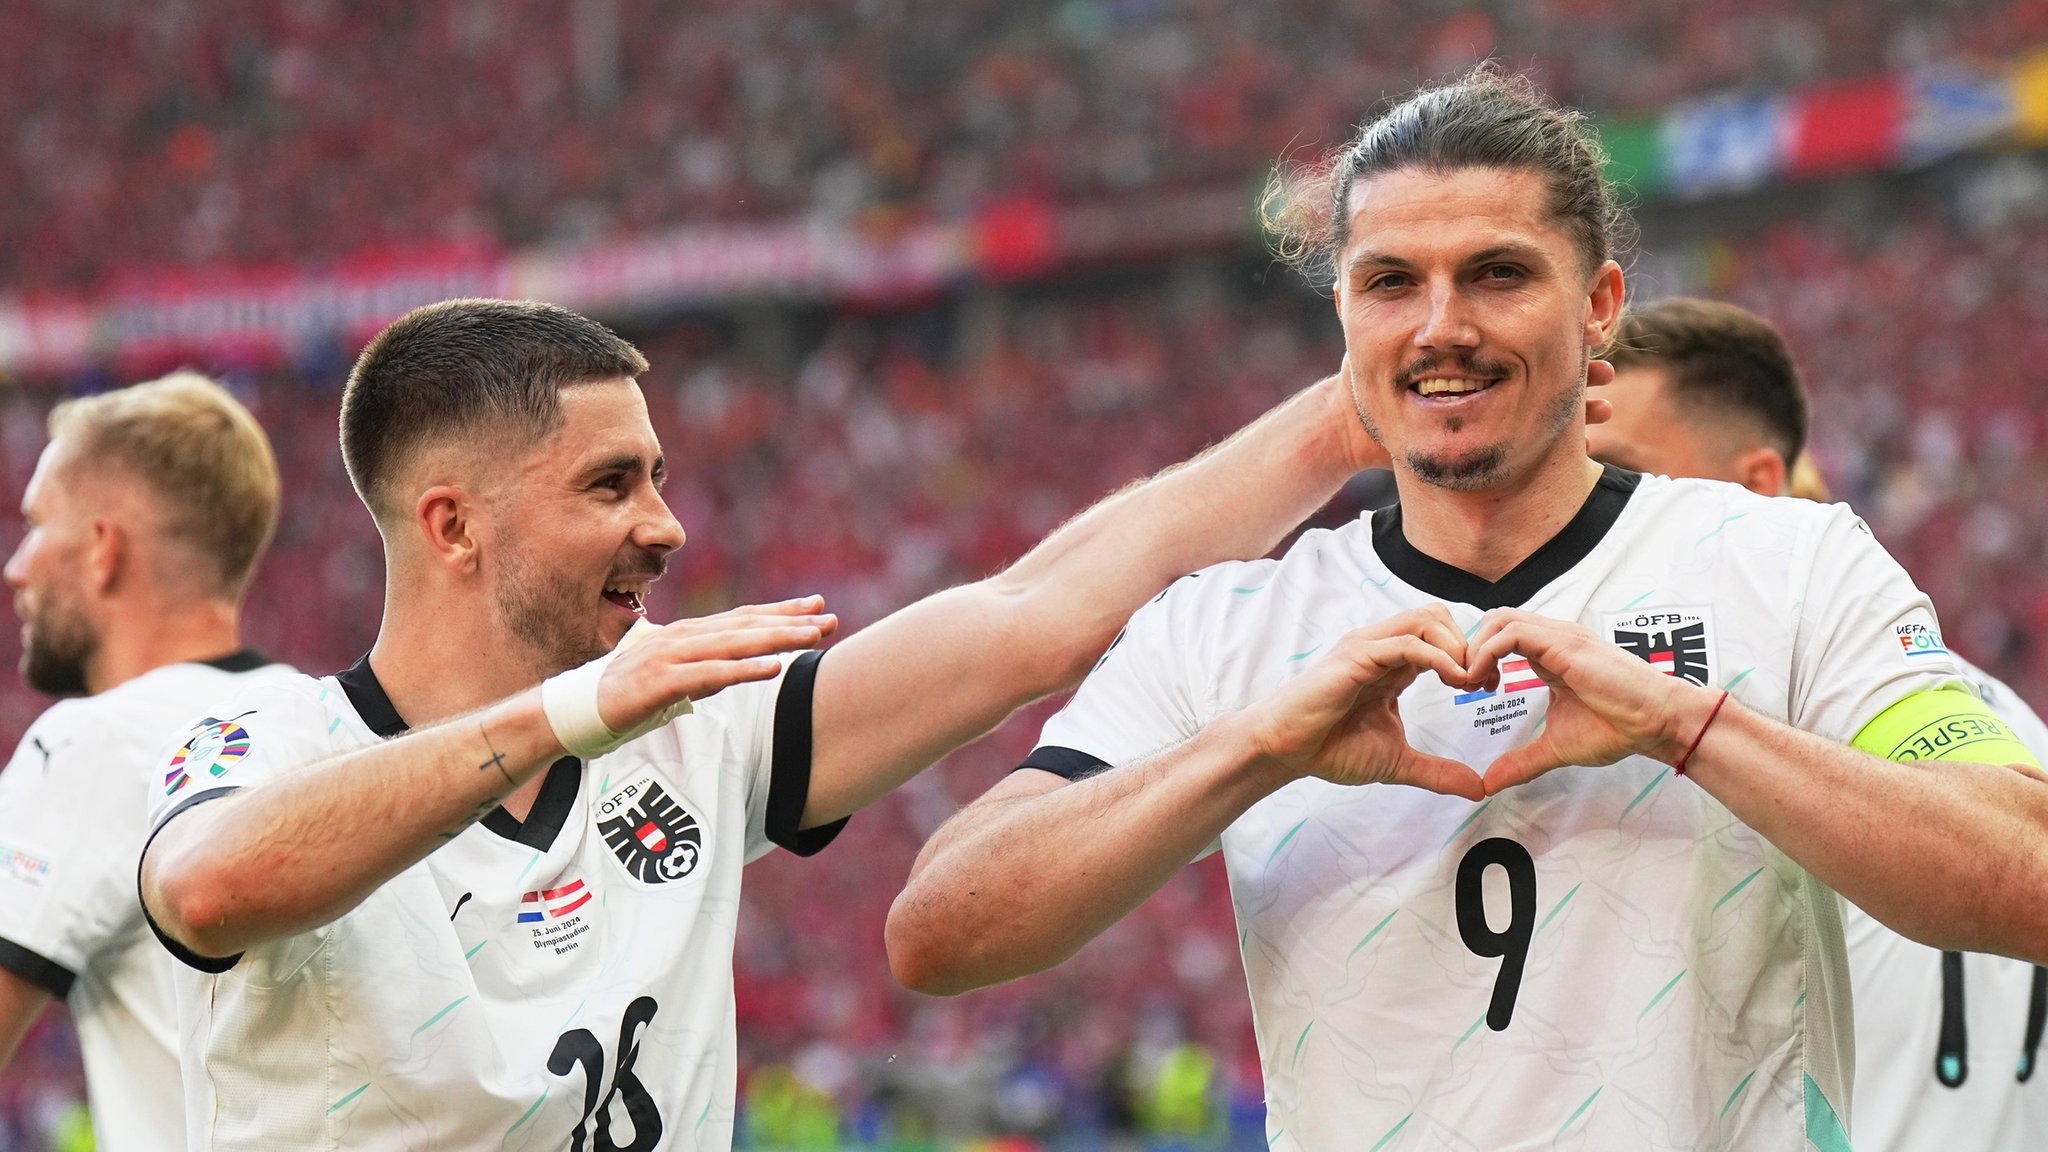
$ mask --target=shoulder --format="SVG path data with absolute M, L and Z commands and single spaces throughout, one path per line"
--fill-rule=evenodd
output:
M 1689 525 L 1696 521 L 1711 525 L 1724 524 L 1738 535 L 1795 526 L 1813 531 L 1829 525 L 1861 525 L 1861 521 L 1846 504 L 1823 504 L 1799 498 L 1764 496 L 1735 483 L 1715 480 L 1644 475 L 1640 478 L 1631 505 L 1633 510 L 1653 514 L 1661 520 L 1679 520 Z

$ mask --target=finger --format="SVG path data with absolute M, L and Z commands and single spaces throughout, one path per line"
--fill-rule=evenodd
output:
M 673 696 L 701 700 L 713 695 L 725 688 L 742 683 L 770 680 L 778 675 L 782 666 L 781 661 L 768 657 L 741 660 L 712 660 L 695 662 L 686 666 L 676 682 Z
M 1447 683 L 1454 683 L 1465 677 L 1465 670 L 1442 649 L 1416 636 L 1399 636 L 1372 641 L 1365 645 L 1362 654 L 1378 670 L 1369 680 L 1378 681 L 1389 673 L 1404 666 L 1419 670 L 1433 670 Z
M 1442 794 L 1459 796 L 1476 801 L 1484 799 L 1487 793 L 1481 777 L 1463 762 L 1418 752 L 1410 749 L 1404 756 L 1393 782 L 1399 783 Z
M 784 626 L 734 630 L 678 640 L 665 645 L 656 655 L 665 662 L 678 665 L 704 661 L 734 660 L 805 649 L 816 645 L 822 638 L 821 630 L 810 626 Z
M 1585 403 L 1585 417 L 1587 425 L 1595 425 L 1605 423 L 1611 419 L 1613 414 L 1613 407 L 1610 401 L 1597 398 L 1589 398 Z
M 1617 372 L 1613 364 L 1607 360 L 1595 358 L 1588 361 L 1586 375 L 1586 383 L 1589 388 L 1600 388 L 1611 384 L 1616 377 Z
M 675 622 L 663 627 L 661 636 L 649 639 L 675 640 L 744 630 L 788 626 L 815 627 L 823 634 L 828 634 L 838 626 L 835 614 L 787 615 L 762 612 L 743 614 L 740 609 L 730 613 Z
M 1488 766 L 1483 779 L 1485 795 L 1494 795 L 1511 787 L 1531 781 L 1552 770 L 1566 766 L 1551 749 L 1550 742 L 1540 736 L 1528 743 L 1505 752 Z
M 815 615 L 820 613 L 824 603 L 822 595 L 812 594 L 775 603 L 737 606 L 708 616 L 675 621 L 665 627 L 714 625 L 718 622 L 739 618 L 770 616 L 782 617 Z

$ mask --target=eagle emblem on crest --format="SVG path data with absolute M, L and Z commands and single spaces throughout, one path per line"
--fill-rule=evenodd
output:
M 650 885 L 680 880 L 696 869 L 702 850 L 702 829 L 697 819 L 677 802 L 651 774 L 641 774 L 602 800 L 597 828 L 611 850 L 632 877 Z

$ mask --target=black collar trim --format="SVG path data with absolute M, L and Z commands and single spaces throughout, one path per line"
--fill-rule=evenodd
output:
M 526 821 L 522 824 L 501 806 L 496 807 L 480 821 L 486 829 L 503 838 L 544 851 L 554 842 L 572 810 L 580 785 L 581 763 L 576 757 L 563 757 L 552 764 Z M 394 707 L 369 663 L 368 653 L 336 677 L 357 714 L 376 735 L 386 739 L 404 734 L 410 727 Z
M 1575 516 L 1554 536 L 1498 581 L 1490 581 L 1416 550 L 1404 535 L 1399 503 L 1377 511 L 1372 518 L 1372 539 L 1377 554 L 1395 576 L 1417 589 L 1443 600 L 1465 603 L 1482 610 L 1521 605 L 1590 554 L 1616 522 L 1642 479 L 1640 474 L 1608 465 Z
M 196 662 L 228 673 L 244 673 L 268 666 L 274 662 L 254 649 L 246 648 L 225 655 Z

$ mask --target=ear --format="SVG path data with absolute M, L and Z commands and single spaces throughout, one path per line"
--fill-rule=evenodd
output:
M 1589 309 L 1586 321 L 1585 338 L 1588 346 L 1597 354 L 1606 349 L 1617 331 L 1625 303 L 1626 291 L 1623 273 L 1618 263 L 1607 259 L 1595 273 L 1589 286 Z
M 1745 487 L 1758 494 L 1773 497 L 1784 495 L 1788 476 L 1788 468 L 1780 452 L 1766 447 L 1755 447 L 1742 452 L 1734 461 L 1734 478 Z
M 126 532 L 115 520 L 96 518 L 91 527 L 92 538 L 83 560 L 81 576 L 85 583 L 85 591 L 96 596 L 107 595 L 125 577 L 127 567 L 133 563 L 132 544 Z
M 431 487 L 422 492 L 415 504 L 415 523 L 427 555 L 459 573 L 474 573 L 480 565 L 479 521 L 485 514 L 475 495 L 459 485 L 444 484 Z

